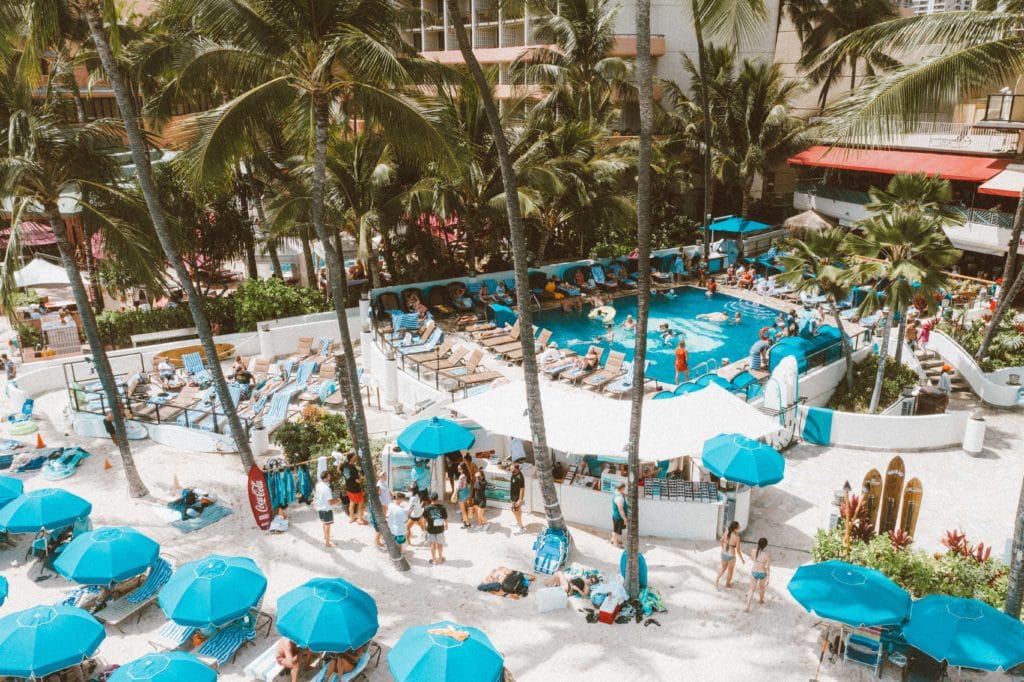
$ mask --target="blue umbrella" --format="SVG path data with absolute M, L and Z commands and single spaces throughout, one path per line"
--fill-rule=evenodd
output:
M 137 681 L 160 682 L 214 682 L 217 678 L 217 673 L 190 653 L 177 651 L 171 652 L 147 654 L 116 669 L 109 678 L 109 682 L 133 682 Z
M 453 421 L 436 417 L 418 421 L 412 424 L 402 431 L 397 440 L 398 445 L 404 450 L 417 456 L 433 458 L 451 452 L 467 449 L 474 443 L 475 437 L 469 430 Z
M 203 559 L 187 563 L 178 569 L 158 594 L 158 603 L 167 616 L 177 624 L 200 627 L 212 625 L 219 626 L 245 615 L 262 598 L 267 586 L 267 579 L 251 558 L 211 555 Z
M 494 647 L 487 635 L 478 629 L 457 624 L 449 620 L 429 625 L 408 628 L 387 656 L 389 668 L 396 682 L 496 682 L 502 678 L 503 668 L 503 657 Z
M 722 434 L 706 441 L 703 448 L 702 461 L 703 466 L 716 475 L 735 482 L 751 486 L 764 486 L 777 483 L 783 479 L 785 460 L 779 452 L 768 445 L 739 434 Z
M 278 600 L 278 613 L 277 626 L 280 633 L 298 645 L 316 652 L 343 652 L 363 646 L 374 637 L 378 629 L 378 610 L 375 602 L 370 595 L 344 579 L 315 578 L 281 596 Z
M 4 529 L 11 533 L 20 533 L 37 532 L 44 529 L 53 530 L 72 525 L 76 520 L 88 516 L 93 506 L 86 500 L 62 489 L 51 488 L 30 491 L 21 495 L 0 508 L 0 529 Z
M 5 476 L 0 476 L 0 507 L 2 507 L 22 494 L 24 486 L 22 481 L 18 479 Z
M 877 570 L 836 560 L 800 566 L 788 584 L 788 591 L 803 607 L 823 618 L 836 621 L 856 627 L 867 626 L 895 625 L 904 621 L 910 611 L 911 599 L 909 593 L 894 583 L 886 576 Z
M 42 677 L 80 663 L 95 652 L 105 637 L 105 628 L 93 616 L 83 609 L 67 606 L 38 606 L 33 608 L 8 615 L 0 620 L 0 675 L 24 678 Z
M 142 574 L 153 563 L 159 552 L 158 543 L 134 529 L 126 527 L 105 527 L 85 533 L 74 539 L 65 547 L 54 563 L 54 569 L 67 579 L 85 585 L 107 585 Z
M 4 577 L 0 575 L 0 606 L 4 603 L 8 594 L 8 580 Z
M 954 666 L 987 670 L 1008 670 L 1024 661 L 1024 624 L 981 601 L 943 595 L 932 595 L 912 603 L 909 621 L 903 626 L 903 635 L 907 642 L 938 661 L 945 660 Z

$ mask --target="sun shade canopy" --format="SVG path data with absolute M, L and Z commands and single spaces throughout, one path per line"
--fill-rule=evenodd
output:
M 737 234 L 750 234 L 768 230 L 772 227 L 767 224 L 734 216 L 730 216 L 716 219 L 708 228 L 714 232 L 721 232 Z
M 930 176 L 939 176 L 949 180 L 984 183 L 1003 171 L 1008 165 L 1007 159 L 948 154 L 878 149 L 858 149 L 817 145 L 787 159 L 790 165 L 840 169 L 894 175 L 900 173 L 924 172 Z
M 1007 168 L 990 179 L 979 187 L 978 193 L 1015 198 L 1020 197 L 1024 182 L 1024 164 L 1010 164 Z

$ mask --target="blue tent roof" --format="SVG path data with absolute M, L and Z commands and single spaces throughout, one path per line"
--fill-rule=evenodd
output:
M 709 226 L 710 230 L 717 232 L 725 232 L 739 234 L 749 234 L 768 230 L 772 227 L 767 224 L 732 216 L 715 219 Z

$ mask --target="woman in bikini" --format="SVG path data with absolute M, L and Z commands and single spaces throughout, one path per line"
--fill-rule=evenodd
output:
M 755 591 L 759 591 L 759 603 L 764 604 L 765 592 L 770 574 L 771 562 L 771 555 L 767 550 L 768 540 L 763 537 L 759 539 L 755 553 L 752 557 L 752 575 L 751 588 L 747 600 L 745 611 L 750 611 L 751 604 Z
M 721 551 L 721 566 L 715 581 L 716 590 L 723 575 L 726 575 L 726 587 L 731 587 L 732 579 L 737 557 L 745 563 L 740 545 L 741 539 L 739 530 L 740 524 L 734 520 L 723 535 L 720 541 Z

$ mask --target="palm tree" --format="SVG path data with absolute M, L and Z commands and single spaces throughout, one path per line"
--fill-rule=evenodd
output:
M 637 41 L 637 76 L 639 95 L 640 133 L 637 170 L 637 207 L 638 279 L 637 322 L 635 333 L 629 438 L 627 451 L 628 459 L 628 497 L 629 501 L 626 580 L 628 593 L 633 600 L 639 597 L 639 477 L 640 471 L 639 456 L 641 427 L 645 386 L 645 364 L 651 284 L 650 256 L 652 211 L 652 169 L 653 85 L 653 71 L 650 52 L 650 0 L 639 0 L 637 7 L 636 25 Z
M 534 40 L 541 46 L 528 49 L 513 63 L 512 72 L 524 75 L 527 82 L 538 82 L 547 94 L 535 107 L 534 113 L 550 118 L 566 118 L 580 122 L 607 123 L 616 112 L 618 104 L 631 96 L 628 83 L 631 67 L 627 60 L 609 55 L 615 39 L 614 21 L 619 10 L 610 8 L 607 0 L 567 0 L 559 3 L 559 13 L 546 15 L 533 22 Z
M 173 237 L 153 176 L 147 139 L 140 126 L 135 98 L 135 91 L 113 49 L 117 43 L 118 13 L 115 0 L 22 0 L 24 45 L 33 45 L 39 53 L 60 38 L 62 30 L 54 9 L 58 7 L 65 8 L 79 19 L 84 18 L 100 63 L 114 93 L 124 126 L 124 134 L 131 152 L 137 180 L 160 245 L 186 296 L 194 324 L 209 365 L 210 374 L 244 466 L 249 469 L 255 464 L 247 436 L 230 396 L 224 374 L 218 362 L 213 334 L 200 297 L 176 248 Z M 114 41 L 108 31 L 113 31 Z
M 847 234 L 842 228 L 833 228 L 826 230 L 808 232 L 802 240 L 792 240 L 787 243 L 787 254 L 779 258 L 784 271 L 776 276 L 777 280 L 799 292 L 805 291 L 815 295 L 820 291 L 826 298 L 835 324 L 841 335 L 846 365 L 846 381 L 848 389 L 853 390 L 852 348 L 837 306 L 838 302 L 845 299 L 849 293 L 847 264 L 844 255 Z
M 249 152 L 250 141 L 268 124 L 277 125 L 310 156 L 310 219 L 325 255 L 330 293 L 335 303 L 342 353 L 337 356 L 345 398 L 343 402 L 369 489 L 375 489 L 376 477 L 357 377 L 357 370 L 345 307 L 347 288 L 342 256 L 326 223 L 328 146 L 339 115 L 347 128 L 357 115 L 365 121 L 367 130 L 379 129 L 407 153 L 438 153 L 446 159 L 445 144 L 427 111 L 401 89 L 411 86 L 414 63 L 402 58 L 396 7 L 379 0 L 286 0 L 274 3 L 251 0 L 165 0 L 162 10 L 178 25 L 194 27 L 200 36 L 185 47 L 188 56 L 176 86 L 187 92 L 202 77 L 228 82 L 239 95 L 197 119 L 194 129 L 197 136 L 191 158 L 196 176 L 214 182 L 240 157 Z M 383 511 L 375 495 L 369 495 L 371 515 L 378 520 L 394 566 L 403 571 L 410 567 L 383 522 Z
M 906 212 L 918 214 L 934 219 L 936 229 L 940 231 L 944 225 L 959 224 L 960 218 L 949 208 L 952 197 L 952 189 L 949 181 L 937 176 L 928 176 L 922 172 L 907 174 L 896 174 L 889 182 L 884 190 L 873 187 L 869 190 L 870 202 L 864 206 L 868 211 L 887 213 L 899 209 Z M 897 335 L 898 343 L 894 358 L 896 363 L 902 363 L 903 341 L 906 324 L 906 316 L 901 315 Z
M 863 53 L 855 50 L 842 55 L 824 56 L 826 49 L 835 42 L 862 29 L 894 19 L 898 16 L 891 0 L 790 0 L 787 4 L 788 13 L 802 44 L 802 55 L 797 67 L 805 71 L 812 84 L 821 86 L 818 99 L 819 105 L 823 110 L 827 104 L 831 88 L 844 77 L 844 72 L 849 73 L 850 90 L 854 89 L 857 83 L 858 65 L 863 63 L 866 77 L 897 66 L 896 61 L 880 50 Z
M 459 48 L 470 74 L 480 93 L 481 101 L 492 136 L 506 199 L 505 204 L 514 265 L 514 279 L 517 292 L 526 292 L 530 289 L 528 274 L 528 254 L 525 230 L 520 209 L 519 192 L 514 166 L 500 116 L 487 77 L 474 54 L 459 13 L 457 0 L 446 0 L 446 5 Z M 553 459 L 546 442 L 537 362 L 534 350 L 532 314 L 528 296 L 520 295 L 517 302 L 526 396 L 536 464 L 549 528 L 566 529 L 552 475 Z
M 730 44 L 738 44 L 760 30 L 767 12 L 764 0 L 690 0 L 689 11 L 694 28 L 697 47 L 697 67 L 702 113 L 703 163 L 704 201 L 701 221 L 703 230 L 704 254 L 705 259 L 710 256 L 709 223 L 713 209 L 712 129 L 710 81 L 711 75 L 709 67 L 706 41 L 720 39 Z
M 887 358 L 892 316 L 899 315 L 903 320 L 914 303 L 925 305 L 928 313 L 934 313 L 936 306 L 936 294 L 948 288 L 950 283 L 944 269 L 959 259 L 961 253 L 951 246 L 941 228 L 941 219 L 916 211 L 896 207 L 889 211 L 877 213 L 859 222 L 863 235 L 852 233 L 847 237 L 846 252 L 858 259 L 851 271 L 851 282 L 874 282 L 873 288 L 858 309 L 861 316 L 873 312 L 884 305 L 882 325 L 883 329 L 876 380 L 869 407 L 869 414 L 878 409 Z
M 1012 540 L 1010 570 L 1005 608 L 1005 612 L 1016 619 L 1020 618 L 1022 602 L 1024 595 L 1022 588 L 1024 581 L 1024 478 L 1022 478 L 1021 491 L 1018 500 L 1018 504 L 1014 520 L 1014 530 Z
M 101 121 L 74 127 L 64 123 L 59 96 L 33 101 L 31 88 L 25 83 L 12 81 L 0 90 L 0 149 L 4 152 L 0 164 L 0 196 L 12 196 L 37 207 L 48 220 L 66 272 L 92 356 L 92 360 L 113 419 L 118 446 L 131 497 L 143 497 L 149 493 L 135 466 L 124 424 L 123 406 L 111 365 L 104 346 L 58 203 L 62 193 L 86 189 L 118 197 L 118 191 L 111 189 L 118 169 L 111 157 L 98 150 L 111 147 L 118 141 L 118 128 L 110 122 Z M 145 240 L 136 238 L 131 228 L 108 216 L 94 215 L 94 219 L 105 221 L 108 247 L 114 246 L 128 260 L 141 263 L 151 262 L 154 256 L 143 248 Z M 83 212 L 89 212 L 93 208 L 80 201 Z M 13 273 L 8 269 L 5 276 L 13 280 Z M 5 286 L 5 294 L 11 292 L 14 287 Z

